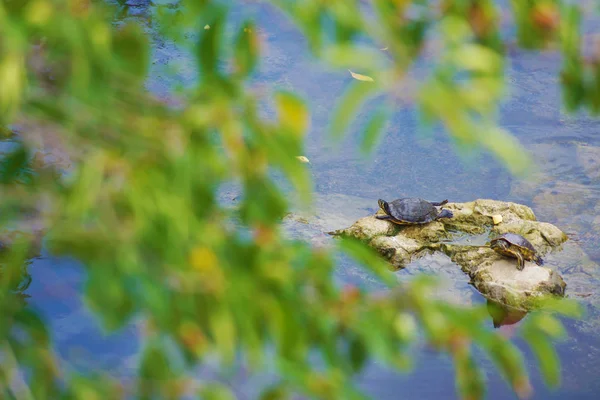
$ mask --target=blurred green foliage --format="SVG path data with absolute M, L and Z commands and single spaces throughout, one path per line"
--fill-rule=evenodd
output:
M 258 112 L 258 97 L 246 83 L 260 65 L 261 45 L 254 22 L 246 21 L 229 34 L 227 1 L 182 0 L 176 13 L 166 1 L 152 5 L 155 27 L 166 40 L 172 40 L 196 54 L 198 83 L 175 93 L 181 106 L 172 107 L 152 97 L 144 88 L 150 60 L 150 36 L 135 22 L 114 25 L 115 7 L 124 7 L 124 0 L 110 7 L 97 0 L 0 0 L 0 124 L 3 132 L 20 120 L 33 121 L 57 135 L 73 160 L 72 174 L 62 178 L 37 171 L 26 146 L 4 158 L 0 167 L 3 207 L 42 198 L 50 252 L 78 257 L 87 272 L 85 293 L 88 304 L 109 330 L 119 329 L 137 316 L 145 322 L 136 386 L 124 388 L 111 377 L 78 375 L 61 369 L 52 351 L 51 333 L 40 317 L 23 305 L 18 284 L 29 249 L 21 244 L 3 250 L 0 285 L 0 392 L 5 398 L 66 399 L 123 398 L 133 393 L 140 398 L 176 398 L 194 391 L 203 399 L 232 399 L 235 394 L 216 382 L 198 382 L 191 369 L 216 356 L 224 368 L 241 360 L 254 372 L 274 367 L 278 381 L 263 392 L 262 399 L 282 399 L 294 391 L 322 399 L 364 398 L 352 381 L 370 359 L 378 359 L 401 371 L 411 367 L 411 349 L 422 341 L 453 358 L 459 396 L 470 399 L 484 397 L 485 385 L 472 353 L 476 346 L 486 353 L 519 396 L 526 397 L 531 390 L 521 354 L 511 342 L 486 327 L 486 308 L 461 308 L 434 299 L 435 283 L 425 279 L 398 286 L 383 261 L 360 243 L 343 239 L 337 245 L 391 288 L 375 296 L 355 287 L 338 287 L 333 283 L 334 260 L 331 253 L 284 237 L 280 222 L 290 207 L 289 196 L 273 181 L 271 171 L 281 171 L 305 203 L 311 201 L 311 183 L 306 166 L 296 160 L 311 124 L 308 104 L 292 92 L 273 93 L 277 119 L 265 120 Z M 496 124 L 498 103 L 504 94 L 507 40 L 500 31 L 505 12 L 491 0 L 446 0 L 434 4 L 425 0 L 321 1 L 272 0 L 303 32 L 315 57 L 339 69 L 353 69 L 374 79 L 353 82 L 332 116 L 331 137 L 341 139 L 360 106 L 370 97 L 394 98 L 399 83 L 420 57 L 429 56 L 436 67 L 419 89 L 418 102 L 426 123 L 441 123 L 460 147 L 485 147 L 515 172 L 525 171 L 529 160 L 516 140 Z M 556 0 L 511 1 L 519 46 L 536 49 L 558 43 L 564 55 L 562 80 L 566 109 L 600 112 L 599 62 L 583 57 L 578 5 Z M 549 384 L 559 384 L 560 368 L 551 340 L 564 336 L 564 329 L 555 315 L 544 311 L 527 319 L 523 331 Z M 362 144 L 367 152 L 375 147 L 392 108 L 384 104 L 370 117 Z M 228 181 L 240 183 L 244 194 L 238 208 L 228 208 L 218 202 L 217 190 Z M 556 303 L 554 310 L 574 317 L 578 308 Z M 3 227 L 22 216 L 16 211 L 1 216 Z

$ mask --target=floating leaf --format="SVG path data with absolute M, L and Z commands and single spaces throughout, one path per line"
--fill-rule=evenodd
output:
M 305 163 L 310 163 L 309 159 L 307 157 L 303 156 L 296 156 L 296 160 L 297 158 L 300 162 Z
M 356 73 L 350 70 L 348 70 L 353 78 L 357 80 L 362 81 L 374 82 L 374 79 L 369 76 Z
M 388 47 L 384 47 L 384 48 L 379 49 L 383 51 L 389 50 L 388 49 Z
M 205 31 L 206 30 L 210 29 L 210 27 L 208 24 L 204 26 Z

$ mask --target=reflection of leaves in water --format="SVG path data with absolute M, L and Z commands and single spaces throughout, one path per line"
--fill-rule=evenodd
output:
M 502 326 L 511 325 L 515 324 L 523 319 L 527 315 L 527 311 L 522 310 L 509 307 L 506 306 L 488 299 L 487 302 L 487 308 L 488 312 L 492 318 L 493 322 L 494 328 L 498 328 Z

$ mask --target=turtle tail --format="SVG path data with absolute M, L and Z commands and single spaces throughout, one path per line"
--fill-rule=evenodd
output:
M 533 261 L 539 266 L 540 266 L 544 265 L 544 261 L 543 260 L 540 256 L 536 255 L 535 254 Z
M 442 206 L 448 203 L 448 199 L 446 199 L 440 202 L 432 202 L 431 204 L 435 206 Z

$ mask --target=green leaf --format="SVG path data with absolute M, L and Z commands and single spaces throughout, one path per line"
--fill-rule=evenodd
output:
M 310 125 L 310 114 L 305 102 L 298 96 L 290 92 L 283 91 L 279 91 L 274 94 L 274 98 L 278 115 L 280 126 L 284 129 L 292 133 L 299 138 L 304 137 Z
M 481 132 L 481 138 L 482 144 L 492 152 L 495 156 L 499 158 L 510 171 L 515 174 L 523 174 L 532 166 L 531 158 L 516 138 L 512 135 L 503 129 L 498 127 L 490 127 Z
M 369 47 L 346 44 L 343 45 L 333 44 L 324 49 L 322 57 L 328 64 L 336 68 L 366 71 L 375 71 L 383 69 L 387 62 L 383 52 Z
M 555 387 L 559 386 L 561 379 L 560 362 L 555 349 L 547 338 L 541 335 L 530 332 L 524 336 L 535 355 L 540 367 L 543 378 L 548 385 Z
M 206 25 L 207 29 L 201 28 L 200 33 L 200 37 L 197 49 L 198 58 L 200 70 L 200 78 L 206 82 L 219 73 L 218 68 L 221 58 L 221 44 L 223 32 L 225 27 L 227 13 L 226 8 L 222 7 L 215 11 L 211 19 L 207 21 Z
M 251 74 L 256 66 L 259 54 L 259 39 L 256 32 L 255 25 L 249 21 L 243 24 L 238 33 L 235 45 L 235 64 L 238 72 L 243 78 Z
M 18 148 L 6 155 L 3 155 L 0 159 L 0 184 L 7 184 L 14 183 L 28 177 L 30 178 L 32 173 L 29 161 L 30 153 L 28 148 L 20 144 Z
M 485 391 L 485 387 L 482 374 L 473 359 L 471 353 L 467 351 L 463 351 L 454 355 L 454 363 L 456 375 L 456 382 L 458 391 L 461 399 L 479 399 L 484 398 Z
M 362 142 L 361 147 L 363 154 L 369 154 L 379 142 L 382 133 L 386 124 L 388 116 L 386 110 L 380 109 L 372 115 L 365 129 Z
M 129 79 L 134 78 L 139 81 L 143 81 L 146 76 L 149 63 L 150 50 L 147 36 L 138 23 L 130 22 L 116 32 L 113 42 L 113 50 L 115 54 L 121 61 L 121 68 L 130 73 Z
M 454 63 L 462 69 L 473 72 L 484 73 L 488 74 L 501 72 L 502 64 L 502 59 L 496 52 L 484 46 L 475 44 L 467 44 L 452 52 Z
M 481 342 L 481 344 L 499 369 L 514 389 L 523 379 L 527 379 L 527 374 L 524 365 L 523 356 L 514 345 L 504 338 L 498 335 L 490 333 Z
M 355 238 L 345 237 L 339 239 L 339 246 L 341 250 L 352 257 L 363 265 L 372 272 L 384 282 L 390 285 L 396 284 L 396 281 L 394 275 L 390 273 L 391 266 L 378 255 L 374 250 Z
M 346 91 L 342 99 L 338 102 L 331 121 L 330 132 L 330 137 L 337 141 L 340 140 L 351 122 L 359 111 L 361 105 L 371 97 L 375 96 L 379 91 L 377 84 L 369 82 L 353 82 Z
M 349 351 L 350 361 L 353 372 L 357 373 L 362 370 L 368 357 L 368 349 L 362 339 L 358 337 L 354 337 L 350 340 L 349 347 Z
M 220 384 L 215 383 L 211 383 L 204 386 L 199 392 L 199 398 L 203 400 L 234 400 L 237 398 L 232 391 L 224 386 Z
M 159 391 L 162 386 L 165 385 L 174 374 L 170 361 L 165 351 L 163 344 L 156 340 L 152 340 L 147 343 L 140 361 L 138 376 L 138 389 L 142 397 L 149 398 L 150 395 Z
M 550 337 L 553 338 L 563 338 L 566 334 L 565 328 L 559 320 L 555 317 L 551 315 L 547 314 L 539 314 L 537 315 L 533 315 L 529 318 L 531 318 L 530 323 Z
M 285 400 L 289 398 L 287 390 L 286 385 L 282 383 L 281 383 L 270 386 L 261 393 L 259 400 Z
M 211 332 L 218 350 L 225 363 L 232 363 L 235 357 L 236 343 L 236 335 L 237 337 L 235 322 L 229 310 L 221 304 L 220 306 L 211 310 L 210 318 Z
M 555 312 L 569 318 L 583 318 L 585 309 L 578 301 L 572 299 L 564 298 L 556 298 L 550 297 L 542 300 L 539 305 L 541 309 L 545 312 Z

